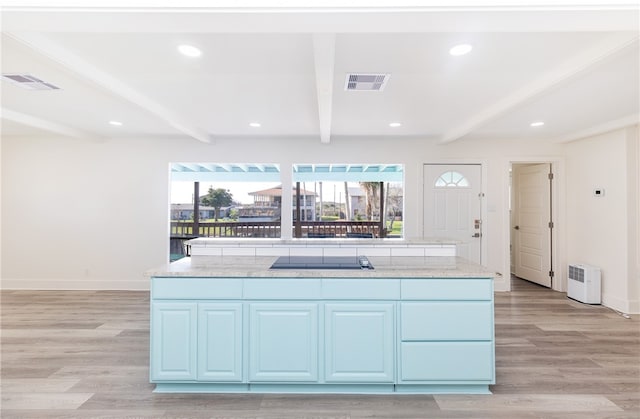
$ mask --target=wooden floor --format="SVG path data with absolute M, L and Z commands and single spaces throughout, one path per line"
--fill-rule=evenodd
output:
M 149 296 L 147 292 L 79 291 L 5 291 L 1 293 L 1 366 L 2 418 L 154 418 L 158 417 L 193 418 L 369 418 L 640 418 L 640 323 L 638 315 L 629 320 L 602 306 L 587 306 L 568 299 L 564 295 L 515 279 L 512 292 L 496 294 L 496 348 L 497 382 L 491 395 L 384 395 L 281 395 L 153 394 L 153 385 L 148 383 Z

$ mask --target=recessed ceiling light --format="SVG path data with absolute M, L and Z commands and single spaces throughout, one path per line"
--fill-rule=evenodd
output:
M 258 128 L 262 126 L 261 125 L 259 122 L 253 122 L 249 123 L 249 126 L 254 128 Z
M 122 126 L 123 124 L 122 122 L 114 120 L 110 120 L 112 121 L 109 121 L 109 125 L 110 124 L 114 126 Z
M 545 123 L 542 121 L 535 121 L 537 122 L 533 122 L 529 125 L 532 127 L 539 127 L 544 125 Z
M 189 57 L 198 57 L 202 55 L 202 54 L 201 50 L 191 45 L 183 44 L 185 45 L 182 45 L 178 46 L 178 51 L 182 54 Z
M 389 122 L 389 127 L 394 127 L 392 128 L 399 127 L 402 125 L 402 124 L 398 122 L 391 122 L 390 124 Z
M 464 55 L 468 53 L 472 50 L 472 46 L 468 44 L 460 44 L 453 47 L 449 50 L 450 55 L 455 56 L 459 56 Z

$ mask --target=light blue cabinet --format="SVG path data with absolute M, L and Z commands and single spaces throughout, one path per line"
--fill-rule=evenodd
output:
M 342 304 L 325 304 L 325 376 L 327 382 L 394 382 L 394 304 L 390 303 L 382 304 L 363 304 L 346 303 Z
M 473 342 L 451 341 L 435 342 L 401 342 L 401 381 L 447 383 L 451 382 L 460 383 L 470 383 L 480 381 L 490 383 L 493 378 L 493 350 L 491 342 Z
M 491 301 L 463 301 L 459 302 L 449 301 L 432 301 L 416 303 L 401 303 L 401 316 L 403 320 L 401 324 L 401 341 L 431 341 L 454 340 L 482 340 L 491 341 L 493 337 L 493 306 Z
M 304 304 L 284 302 L 286 303 L 261 303 L 250 304 L 249 345 L 249 380 L 255 382 L 316 382 L 318 378 L 318 304 L 314 303 Z
M 338 278 L 181 278 L 151 278 L 151 355 L 150 376 L 158 392 L 242 392 L 421 393 L 488 393 L 490 384 L 495 384 L 493 278 L 386 278 L 366 279 Z
M 242 376 L 242 303 L 203 303 L 198 305 L 198 341 L 197 350 L 198 354 L 197 367 L 197 380 L 202 381 L 241 382 Z
M 480 385 L 486 385 L 495 383 L 493 290 L 491 280 L 449 279 L 451 280 L 415 280 L 407 281 L 403 290 L 403 300 L 400 304 L 399 374 L 398 379 L 399 384 Z
M 152 380 L 196 380 L 196 360 L 197 328 L 196 313 L 197 305 L 193 303 L 178 303 L 168 302 L 166 303 L 156 303 L 152 304 L 151 323 L 151 367 L 150 374 Z

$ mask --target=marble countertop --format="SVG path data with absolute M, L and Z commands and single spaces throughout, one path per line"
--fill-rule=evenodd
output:
M 190 239 L 187 243 L 194 247 L 205 247 L 208 245 L 216 246 L 221 244 L 230 245 L 272 245 L 295 246 L 339 244 L 364 244 L 368 245 L 389 246 L 399 245 L 400 246 L 425 245 L 457 245 L 459 241 L 448 238 L 440 238 L 436 237 L 432 238 L 408 239 L 394 238 L 377 238 L 373 239 L 361 238 L 343 238 L 345 237 L 333 238 L 312 239 L 306 238 L 280 239 L 276 238 L 203 238 Z
M 261 277 L 270 278 L 274 277 L 329 278 L 434 278 L 449 277 L 454 278 L 493 277 L 497 274 L 482 266 L 459 257 L 416 256 L 390 257 L 383 256 L 379 257 L 372 256 L 367 258 L 375 268 L 372 270 L 344 269 L 287 269 L 269 270 L 270 267 L 277 257 L 271 256 L 220 256 L 208 258 L 206 262 L 195 262 L 188 257 L 146 272 L 147 277 Z

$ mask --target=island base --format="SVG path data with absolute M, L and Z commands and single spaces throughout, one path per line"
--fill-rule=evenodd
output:
M 447 384 L 421 385 L 383 384 L 338 384 L 334 385 L 328 384 L 253 384 L 239 383 L 235 384 L 203 383 L 157 383 L 154 392 L 159 393 L 276 393 L 299 394 L 389 394 L 393 393 L 404 394 L 491 394 L 489 385 Z

